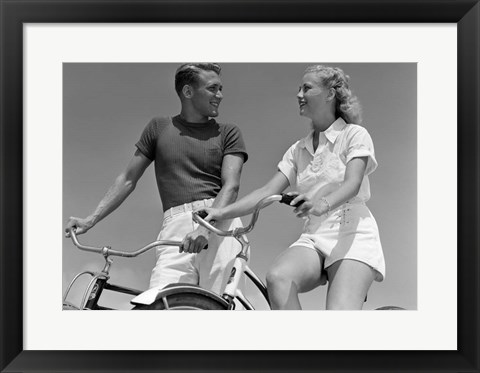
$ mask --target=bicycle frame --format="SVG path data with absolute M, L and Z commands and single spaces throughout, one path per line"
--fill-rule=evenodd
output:
M 248 266 L 247 263 L 248 258 L 246 254 L 250 247 L 244 236 L 242 236 L 237 238 L 242 245 L 242 251 L 237 255 L 228 280 L 222 298 L 226 300 L 229 305 L 229 309 L 234 309 L 234 299 L 238 299 L 243 306 L 248 310 L 254 310 L 253 306 L 243 294 L 239 287 L 239 283 L 243 273 L 253 282 L 264 297 L 268 304 L 270 305 L 266 287 L 263 283 Z
M 234 299 L 238 299 L 241 304 L 248 310 L 255 310 L 253 306 L 243 294 L 243 292 L 237 287 L 241 278 L 242 273 L 246 275 L 254 284 L 264 297 L 270 307 L 270 303 L 266 287 L 263 283 L 248 266 L 244 258 L 237 257 L 231 272 L 230 277 L 222 297 L 228 301 L 230 309 L 234 309 Z

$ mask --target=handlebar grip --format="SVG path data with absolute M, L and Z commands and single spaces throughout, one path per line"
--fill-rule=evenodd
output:
M 198 211 L 197 214 L 200 218 L 205 219 L 208 215 L 208 213 L 204 210 L 200 210 L 202 211 Z
M 293 196 L 285 194 L 281 194 L 282 198 L 279 202 L 282 203 L 289 205 L 291 205 L 290 204 L 296 196 Z M 292 207 L 298 207 L 306 201 L 302 200 L 298 202 Z

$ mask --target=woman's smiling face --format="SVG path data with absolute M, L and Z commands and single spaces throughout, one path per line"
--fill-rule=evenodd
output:
M 329 96 L 330 90 L 324 87 L 319 81 L 318 76 L 314 73 L 308 73 L 304 75 L 297 97 L 300 109 L 300 115 L 313 119 L 313 117 L 318 110 L 324 110 L 326 103 L 330 100 Z

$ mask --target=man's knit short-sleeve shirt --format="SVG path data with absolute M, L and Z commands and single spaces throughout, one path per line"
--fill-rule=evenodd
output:
M 223 157 L 227 154 L 236 153 L 242 155 L 245 163 L 248 158 L 241 133 L 236 125 L 219 123 L 212 119 L 205 123 L 190 123 L 185 121 L 178 115 L 172 118 L 168 117 L 152 119 L 145 128 L 136 146 L 146 157 L 155 162 L 155 173 L 164 211 L 174 206 L 198 200 L 215 198 L 222 187 L 221 176 Z

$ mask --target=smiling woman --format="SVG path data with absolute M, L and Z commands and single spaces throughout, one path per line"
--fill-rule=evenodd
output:
M 297 98 L 300 106 L 300 114 L 310 119 L 313 131 L 305 138 L 297 142 L 289 148 L 278 165 L 278 171 L 271 180 L 239 201 L 221 209 L 205 208 L 208 213 L 207 220 L 220 220 L 241 216 L 252 211 L 258 203 L 269 195 L 278 194 L 289 186 L 296 190 L 291 205 L 296 207 L 294 211 L 298 217 L 307 219 L 300 237 L 276 258 L 266 276 L 268 293 L 273 309 L 301 309 L 299 295 L 329 282 L 325 309 L 340 310 L 361 310 L 369 289 L 374 280 L 383 281 L 385 274 L 385 263 L 376 222 L 365 203 L 370 199 L 370 187 L 368 177 L 377 167 L 372 140 L 367 131 L 360 125 L 359 105 L 349 89 L 347 77 L 341 69 L 317 65 L 306 68 Z M 356 118 L 357 123 L 345 122 Z
M 298 96 L 300 106 L 301 108 L 307 103 L 304 93 L 310 91 L 306 96 L 328 95 L 335 97 L 335 117 L 342 117 L 348 123 L 361 123 L 361 107 L 356 96 L 353 95 L 348 84 L 350 77 L 344 73 L 341 69 L 337 68 L 326 67 L 321 65 L 314 65 L 309 67 L 305 70 L 304 83 L 300 88 Z M 301 115 L 309 116 L 306 114 L 301 112 Z M 319 81 L 320 77 L 321 83 Z

